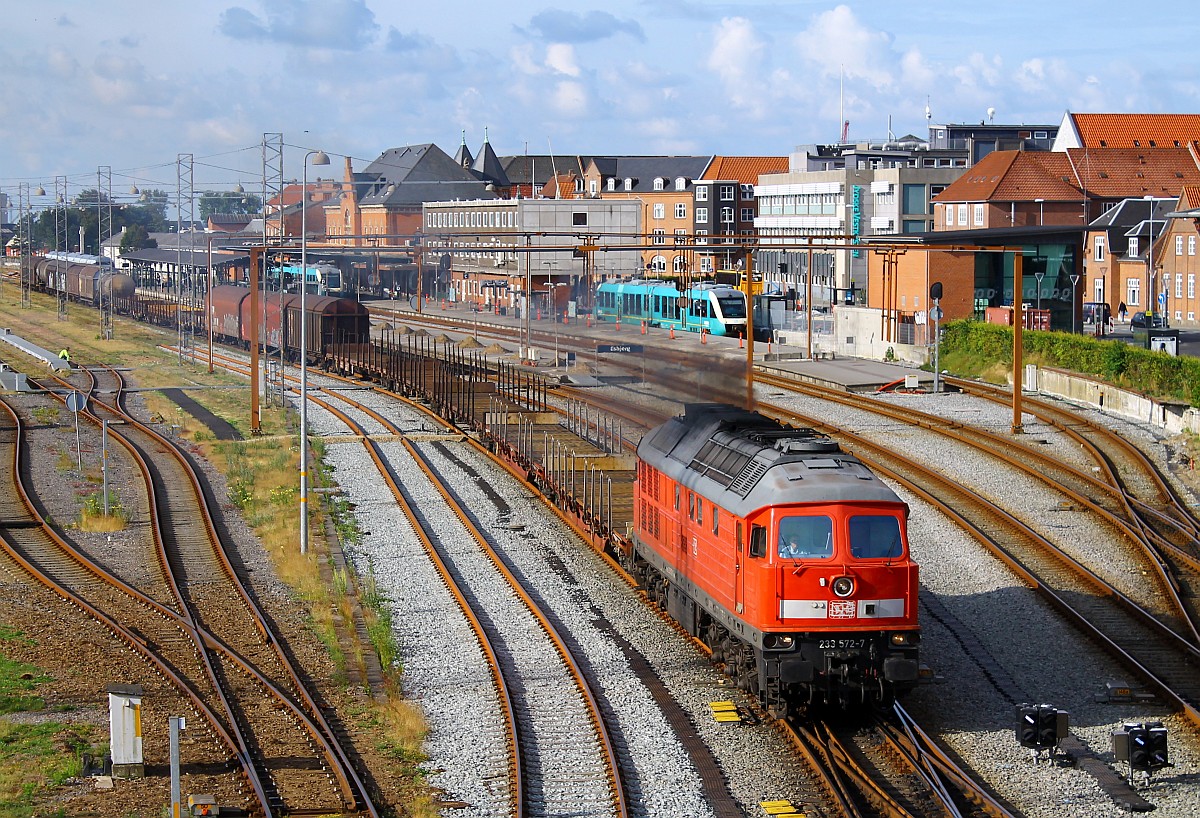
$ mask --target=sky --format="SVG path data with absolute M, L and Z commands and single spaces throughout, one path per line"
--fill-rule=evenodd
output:
M 332 166 L 310 168 L 308 179 L 341 177 L 346 155 L 359 170 L 389 147 L 432 142 L 453 156 L 463 138 L 476 155 L 486 135 L 497 154 L 786 155 L 800 144 L 838 142 L 845 121 L 850 141 L 885 141 L 890 134 L 927 136 L 929 123 L 1059 124 L 1065 112 L 1200 112 L 1200 56 L 1191 26 L 1170 24 L 1174 17 L 1106 0 L 1013 1 L 993 6 L 959 2 L 861 2 L 666 0 L 561 0 L 452 3 L 372 0 L 39 0 L 0 0 L 0 191 L 13 194 L 22 182 L 54 191 L 54 177 L 66 176 L 69 194 L 96 187 L 98 167 L 109 167 L 115 198 L 136 187 L 176 190 L 178 155 L 192 154 L 194 190 L 261 189 L 263 133 L 283 134 L 285 179 L 300 178 L 304 151 L 320 148 L 330 153 Z

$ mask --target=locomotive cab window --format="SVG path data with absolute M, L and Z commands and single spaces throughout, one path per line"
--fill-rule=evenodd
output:
M 827 516 L 790 516 L 782 519 L 779 525 L 778 554 L 783 559 L 799 559 L 828 558 L 833 554 L 832 531 L 832 519 Z
M 849 533 L 851 554 L 854 558 L 869 559 L 899 558 L 903 552 L 903 545 L 899 520 L 895 516 L 883 515 L 856 515 L 849 519 Z
M 751 557 L 765 557 L 767 548 L 767 531 L 765 527 L 757 525 L 752 525 L 751 527 L 749 552 Z
M 676 484 L 674 492 L 674 508 L 677 512 L 681 506 L 681 499 L 680 495 L 681 491 L 680 487 Z

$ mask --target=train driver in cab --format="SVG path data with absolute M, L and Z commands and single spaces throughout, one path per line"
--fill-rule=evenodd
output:
M 832 556 L 832 519 L 826 516 L 814 516 L 812 517 L 788 517 L 783 519 L 779 526 L 779 557 L 786 559 L 806 559 L 827 558 Z

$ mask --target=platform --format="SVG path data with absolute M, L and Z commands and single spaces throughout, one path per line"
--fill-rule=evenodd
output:
M 36 345 L 12 333 L 10 329 L 6 328 L 0 330 L 0 341 L 4 341 L 24 353 L 42 361 L 55 371 L 68 371 L 72 368 L 69 362 L 62 360 L 57 354 Z
M 916 376 L 919 388 L 933 391 L 933 373 L 910 366 L 857 358 L 817 359 L 798 358 L 775 360 L 756 360 L 756 368 L 769 374 L 775 373 L 806 382 L 833 388 L 841 388 L 851 392 L 871 392 L 898 381 L 902 382 L 909 376 Z

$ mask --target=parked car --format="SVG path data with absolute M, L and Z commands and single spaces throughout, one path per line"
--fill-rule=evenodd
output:
M 1130 321 L 1130 325 L 1132 329 L 1146 329 L 1151 328 L 1155 329 L 1167 327 L 1163 315 L 1153 314 L 1149 316 L 1142 310 L 1133 314 Z

